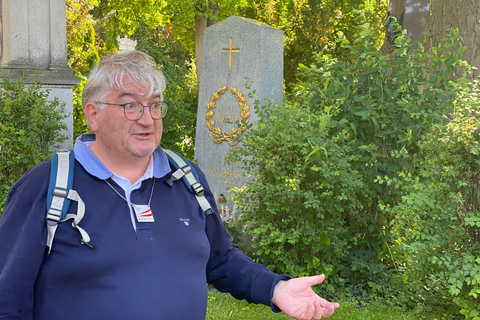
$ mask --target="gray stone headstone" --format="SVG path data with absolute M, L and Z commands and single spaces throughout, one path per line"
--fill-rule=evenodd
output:
M 206 175 L 220 209 L 224 208 L 230 216 L 237 212 L 229 200 L 230 194 L 227 189 L 237 186 L 241 187 L 247 179 L 243 174 L 242 163 L 226 165 L 224 159 L 231 148 L 235 148 L 237 137 L 246 132 L 248 124 L 255 123 L 258 119 L 254 109 L 255 100 L 264 105 L 269 100 L 280 102 L 283 98 L 283 31 L 254 20 L 232 16 L 206 29 L 204 35 L 203 50 L 201 66 L 195 152 L 195 160 Z M 221 194 L 225 196 L 227 202 L 218 201 Z
M 78 82 L 68 65 L 67 54 L 66 21 L 66 5 L 65 0 L 1 0 L 0 4 L 2 35 L 0 73 L 0 78 L 8 78 L 14 80 L 20 77 L 24 77 L 27 84 L 36 81 L 40 82 L 43 88 L 50 91 L 50 98 L 57 98 L 66 104 L 66 110 L 69 115 L 65 121 L 69 129 L 65 134 L 70 138 L 61 146 L 70 149 L 73 145 L 73 88 Z
M 417 50 L 418 46 L 418 42 L 422 42 L 426 36 L 428 30 L 430 17 L 430 0 L 406 0 L 405 5 L 405 12 L 403 26 L 407 31 L 407 35 L 411 38 L 412 42 L 412 48 Z
M 122 37 L 118 36 L 117 39 L 117 40 L 119 47 L 119 52 L 123 52 L 134 51 L 136 48 L 137 44 L 137 40 L 133 40 L 131 39 L 127 36 Z

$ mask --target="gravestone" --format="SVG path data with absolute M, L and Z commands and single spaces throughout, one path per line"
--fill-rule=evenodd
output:
M 418 48 L 418 42 L 422 42 L 426 37 L 429 25 L 430 15 L 430 0 L 405 0 L 405 12 L 403 26 L 407 31 L 407 35 L 411 38 L 412 49 L 414 50 Z
M 117 41 L 119 46 L 119 52 L 124 52 L 133 51 L 136 49 L 137 41 L 138 40 L 133 40 L 128 37 L 129 36 L 120 37 L 121 36 L 117 37 Z
M 248 180 L 243 174 L 242 163 L 225 164 L 224 159 L 231 148 L 235 148 L 238 137 L 246 132 L 248 124 L 254 123 L 259 119 L 254 111 L 255 100 L 264 105 L 269 100 L 280 102 L 283 98 L 283 31 L 254 20 L 232 16 L 206 29 L 204 35 L 199 94 L 195 150 L 195 160 L 207 177 L 223 218 L 233 217 L 237 211 L 233 206 L 228 189 L 236 186 L 240 187 Z
M 69 130 L 64 134 L 69 138 L 61 147 L 66 148 L 73 148 L 73 88 L 78 82 L 68 65 L 67 56 L 66 17 L 66 5 L 65 0 L 3 0 L 0 2 L 1 8 L 1 51 L 0 78 L 7 78 L 13 80 L 24 77 L 26 85 L 35 81 L 41 82 L 42 88 L 50 91 L 49 98 L 57 98 L 65 104 L 68 116 L 65 120 Z

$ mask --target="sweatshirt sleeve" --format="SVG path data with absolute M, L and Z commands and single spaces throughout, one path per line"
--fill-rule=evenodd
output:
M 0 320 L 27 319 L 32 319 L 34 285 L 44 257 L 46 242 L 46 230 L 45 225 L 46 203 L 45 199 L 47 182 L 43 181 L 43 175 L 38 169 L 30 171 L 19 180 L 11 189 L 8 196 L 6 205 L 0 220 Z
M 237 299 L 244 299 L 251 303 L 260 303 L 271 307 L 273 311 L 277 312 L 281 311 L 271 303 L 274 288 L 279 281 L 291 279 L 289 275 L 279 275 L 271 271 L 266 267 L 260 264 L 256 263 L 239 250 L 233 247 L 233 239 L 224 226 L 220 216 L 214 199 L 209 187 L 203 174 L 199 176 L 202 184 L 205 188 L 205 195 L 215 212 L 206 218 L 206 231 L 210 244 L 210 254 L 209 261 L 207 265 L 207 281 L 215 286 L 216 289 L 222 292 L 227 292 Z

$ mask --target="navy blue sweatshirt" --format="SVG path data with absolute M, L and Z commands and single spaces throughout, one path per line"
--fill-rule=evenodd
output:
M 51 254 L 45 255 L 47 233 L 46 226 L 46 199 L 50 170 L 50 160 L 31 168 L 11 189 L 3 215 L 0 220 L 0 319 L 51 320 L 84 320 L 105 319 L 126 320 L 183 319 L 200 320 L 205 318 L 207 302 L 207 283 L 213 283 L 218 290 L 231 293 L 236 298 L 271 306 L 273 288 L 279 280 L 290 278 L 272 273 L 265 267 L 254 262 L 232 246 L 232 239 L 224 227 L 204 175 L 196 167 L 207 198 L 216 212 L 206 217 L 195 199 L 182 182 L 175 182 L 172 188 L 164 182 L 170 175 L 157 179 L 147 179 L 131 195 L 131 203 L 148 204 L 153 181 L 155 185 L 151 206 L 155 223 L 136 223 L 136 231 L 133 227 L 128 205 L 112 188 L 123 194 L 123 190 L 111 179 L 107 180 L 111 185 L 87 172 L 80 163 L 75 162 L 75 176 L 73 189 L 77 191 L 85 202 L 86 210 L 81 224 L 98 248 L 93 249 L 81 244 L 80 233 L 67 222 L 60 223 L 56 233 Z M 76 212 L 76 204 L 72 203 L 70 212 Z

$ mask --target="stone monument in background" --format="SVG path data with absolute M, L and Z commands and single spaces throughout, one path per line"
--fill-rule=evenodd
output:
M 269 100 L 279 102 L 283 100 L 283 31 L 254 20 L 232 16 L 206 29 L 204 36 L 199 93 L 195 149 L 195 160 L 207 177 L 223 218 L 228 218 L 234 215 L 236 211 L 230 199 L 229 188 L 243 185 L 247 179 L 243 174 L 242 163 L 226 165 L 224 159 L 231 148 L 235 148 L 239 136 L 245 133 L 248 124 L 255 123 L 258 119 L 254 109 L 254 101 L 259 101 L 261 106 Z
M 26 84 L 31 83 L 35 80 L 40 82 L 43 88 L 49 90 L 51 99 L 56 98 L 65 103 L 65 107 L 68 117 L 64 120 L 68 127 L 67 138 L 62 147 L 67 148 L 73 148 L 73 88 L 78 82 L 68 65 L 67 56 L 66 17 L 66 4 L 64 0 L 0 0 L 1 36 L 1 49 L 0 78 L 7 78 L 15 80 L 23 76 Z
M 403 25 L 412 41 L 412 49 L 418 49 L 418 42 L 422 42 L 425 38 L 429 27 L 430 19 L 430 0 L 406 0 L 405 11 L 405 15 Z
M 128 37 L 129 36 L 120 37 L 121 36 L 117 37 L 117 41 L 119 46 L 119 48 L 118 52 L 127 52 L 136 50 L 137 40 L 133 40 Z

